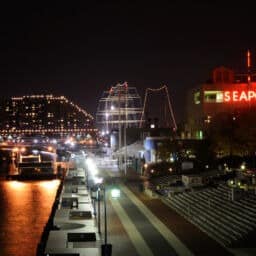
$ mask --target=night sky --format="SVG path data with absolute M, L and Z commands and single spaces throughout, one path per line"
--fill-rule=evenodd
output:
M 49 94 L 64 95 L 84 108 L 94 116 L 96 112 L 98 103 L 103 91 L 120 82 L 127 81 L 130 86 L 136 86 L 143 100 L 146 87 L 156 88 L 166 84 L 169 88 L 176 118 L 181 121 L 184 115 L 185 95 L 187 90 L 208 79 L 211 71 L 214 67 L 222 65 L 240 70 L 245 68 L 245 54 L 248 48 L 252 50 L 252 65 L 256 59 L 256 44 L 255 15 L 254 10 L 250 5 L 246 6 L 245 2 L 229 5 L 220 1 L 210 4 L 203 1 L 193 1 L 195 4 L 188 4 L 183 1 L 173 1 L 161 3 L 157 1 L 151 5 L 147 2 L 138 4 L 134 2 L 123 4 L 110 1 L 79 5 L 72 1 L 65 5 L 64 1 L 46 6 L 44 2 L 28 5 L 21 1 L 18 5 L 13 2 L 1 7 L 0 14 L 1 27 L 0 74 L 1 97 L 18 96 L 29 94 Z

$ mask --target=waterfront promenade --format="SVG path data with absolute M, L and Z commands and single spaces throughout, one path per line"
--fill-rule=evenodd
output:
M 183 218 L 170 208 L 159 198 L 150 198 L 141 191 L 141 187 L 142 177 L 138 176 L 130 169 L 125 176 L 112 167 L 105 165 L 98 165 L 99 173 L 105 180 L 106 192 L 107 197 L 106 201 L 107 205 L 108 243 L 112 244 L 112 255 L 150 255 L 185 255 L 232 255 L 232 253 L 209 237 Z M 69 172 L 65 178 L 62 187 L 59 191 L 58 202 L 55 212 L 52 217 L 52 227 L 49 228 L 45 241 L 43 252 L 50 255 L 56 253 L 77 253 L 80 255 L 101 255 L 101 245 L 104 244 L 104 223 L 103 202 L 101 201 L 100 206 L 101 210 L 100 215 L 101 225 L 99 230 L 98 207 L 94 204 L 91 193 L 86 187 L 87 180 L 84 169 L 81 166 L 76 169 Z M 120 198 L 113 198 L 110 196 L 112 187 L 120 189 Z
M 166 228 L 162 231 L 161 223 L 158 218 L 151 214 L 149 210 L 145 207 L 141 209 L 139 201 L 131 191 L 123 184 L 122 179 L 119 179 L 120 183 L 116 184 L 122 192 L 122 196 L 117 199 L 110 198 L 111 188 L 118 177 L 109 176 L 108 170 L 101 170 L 101 173 L 104 177 L 106 181 L 107 206 L 108 238 L 113 247 L 112 255 L 157 255 L 160 251 L 162 255 L 178 255 L 191 256 L 193 255 L 186 247 L 171 231 Z M 48 231 L 43 250 L 45 254 L 64 253 L 78 253 L 81 255 L 100 255 L 100 249 L 105 239 L 103 231 L 104 227 L 102 223 L 102 231 L 99 235 L 99 230 L 97 214 L 93 215 L 98 208 L 94 208 L 94 204 L 92 194 L 85 187 L 85 183 L 86 179 L 81 168 L 68 172 L 63 182 L 63 186 L 59 195 L 59 203 L 52 220 L 52 226 Z M 76 218 L 70 218 L 76 213 Z M 103 220 L 103 214 L 99 217 Z M 86 215 L 88 217 L 82 218 Z

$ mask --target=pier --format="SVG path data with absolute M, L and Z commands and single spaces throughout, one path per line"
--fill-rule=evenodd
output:
M 95 206 L 95 202 L 96 198 L 92 197 L 91 193 L 88 187 L 88 180 L 86 171 L 84 167 L 78 167 L 76 164 L 75 167 L 64 172 L 60 185 L 57 191 L 55 201 L 52 207 L 51 213 L 42 233 L 41 241 L 38 243 L 37 250 L 37 256 L 66 255 L 94 256 L 101 255 L 101 246 L 103 242 L 100 234 L 99 223 L 99 215 L 96 217 Z M 107 256 L 112 254 L 103 254 Z

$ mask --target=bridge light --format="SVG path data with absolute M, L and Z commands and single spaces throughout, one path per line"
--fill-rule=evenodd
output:
M 50 151 L 53 151 L 53 147 L 52 146 L 48 146 L 47 150 L 48 148 L 48 151 L 52 152 Z
M 11 150 L 14 152 L 18 152 L 20 150 L 16 147 L 15 147 Z

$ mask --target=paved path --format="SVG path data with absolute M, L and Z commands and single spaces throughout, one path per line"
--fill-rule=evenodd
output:
M 132 203 L 129 198 L 122 194 L 122 200 L 111 200 L 112 204 L 124 227 L 129 237 L 137 251 L 138 255 L 149 256 L 154 256 L 158 255 L 167 256 L 175 256 L 177 255 L 173 249 L 168 243 L 154 227 L 150 221 L 145 217 L 137 207 L 137 206 Z
M 178 256 L 176 255 L 192 256 L 194 255 L 152 212 L 124 185 L 118 185 L 121 190 L 121 197 L 118 199 L 110 199 L 111 203 L 125 230 L 129 238 L 133 245 L 136 249 L 138 255 L 149 256 L 159 255 L 164 256 Z M 114 246 L 113 249 L 114 252 Z
M 111 200 L 111 202 L 115 210 L 125 229 L 129 237 L 136 249 L 139 255 L 144 255 L 153 256 L 153 254 L 151 250 L 140 233 L 137 229 L 135 225 L 126 212 L 127 211 L 123 209 L 121 205 L 118 201 L 118 200 L 113 199 L 115 200 Z
M 126 235 L 131 244 L 131 247 L 136 253 L 127 254 L 127 252 L 119 243 L 119 253 L 126 255 L 139 255 L 148 256 L 155 255 L 168 256 L 177 255 L 184 256 L 182 255 L 209 256 L 229 256 L 233 254 L 228 251 L 193 225 L 187 221 L 174 211 L 158 199 L 152 199 L 139 191 L 139 181 L 138 176 L 133 173 L 126 185 L 120 185 L 121 191 L 122 191 L 121 196 L 118 200 L 111 199 L 111 207 L 118 218 L 122 227 L 123 239 Z M 118 176 L 118 172 L 107 171 L 108 176 Z M 113 242 L 113 256 L 121 254 L 115 254 L 116 242 Z M 110 230 L 110 238 L 112 232 Z
M 155 239 L 152 244 L 152 248 L 155 248 L 155 253 L 159 253 L 159 248 L 161 248 L 161 255 L 163 255 L 167 253 L 170 253 L 167 255 L 178 255 L 191 256 L 193 255 L 185 245 L 161 222 L 158 217 L 151 212 L 129 189 L 125 186 L 121 185 L 120 187 L 125 194 L 131 201 L 139 210 L 143 216 L 144 223 L 147 220 L 150 224 L 152 226 L 151 231 L 152 233 L 153 231 L 158 238 L 159 239 Z M 125 204 L 127 205 L 126 207 L 128 211 L 132 208 L 129 207 L 130 204 Z M 160 247 L 160 240 L 162 244 Z

